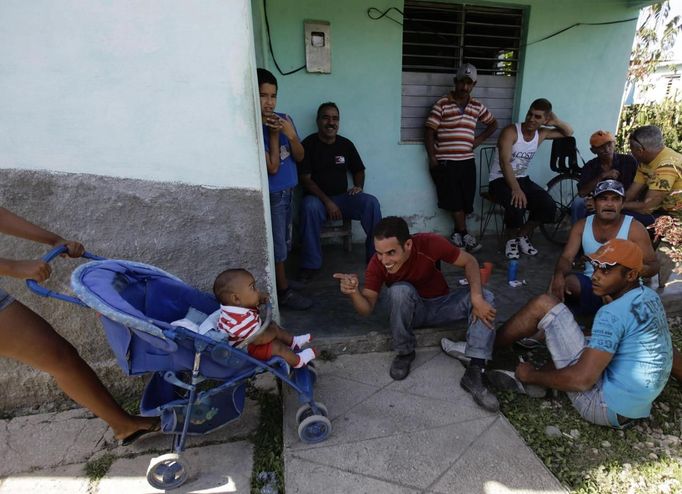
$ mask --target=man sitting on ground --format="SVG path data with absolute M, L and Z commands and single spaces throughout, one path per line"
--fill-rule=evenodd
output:
M 633 182 L 637 167 L 637 162 L 633 156 L 628 154 L 620 154 L 615 152 L 615 139 L 609 131 L 598 130 L 590 138 L 590 149 L 597 157 L 587 162 L 582 169 L 578 185 L 578 195 L 572 203 L 572 222 L 576 223 L 579 219 L 586 217 L 589 211 L 593 212 L 594 208 L 590 200 L 586 200 L 592 193 L 598 183 L 607 180 L 618 180 L 626 191 Z
M 302 142 L 306 154 L 300 165 L 300 179 L 306 194 L 303 199 L 301 207 L 301 281 L 307 281 L 317 273 L 322 264 L 322 255 L 320 233 L 323 223 L 327 220 L 355 219 L 360 221 L 366 236 L 366 262 L 370 259 L 374 252 L 372 233 L 374 226 L 381 218 L 381 212 L 378 200 L 372 195 L 363 192 L 365 177 L 365 167 L 354 145 L 349 139 L 337 134 L 340 118 L 338 107 L 333 101 L 321 104 L 317 112 L 317 120 L 318 132 L 307 137 Z M 348 189 L 348 172 L 352 173 L 353 187 Z
M 633 184 L 627 189 L 624 207 L 625 213 L 633 216 L 646 226 L 651 225 L 659 215 L 682 215 L 682 155 L 665 146 L 661 131 L 658 127 L 651 125 L 637 128 L 630 136 L 629 143 L 632 154 L 639 163 Z M 647 190 L 643 199 L 638 200 L 643 190 Z
M 508 259 L 516 259 L 520 258 L 519 249 L 526 255 L 534 256 L 539 252 L 530 242 L 529 236 L 538 224 L 555 221 L 555 202 L 546 190 L 531 180 L 527 173 L 528 167 L 540 144 L 546 139 L 554 139 L 572 135 L 573 131 L 572 127 L 558 118 L 552 111 L 552 104 L 547 100 L 542 98 L 534 101 L 529 108 L 524 122 L 509 125 L 503 129 L 499 136 L 489 175 L 489 190 L 495 201 L 505 208 L 505 223 L 509 239 L 506 244 L 505 254 Z M 530 212 L 528 221 L 523 221 L 527 208 Z
M 391 366 L 390 375 L 395 380 L 405 379 L 409 373 L 411 363 L 415 357 L 416 340 L 413 328 L 431 325 L 441 325 L 463 320 L 469 321 L 465 352 L 471 362 L 460 383 L 480 406 L 491 412 L 499 409 L 497 398 L 483 386 L 482 375 L 486 360 L 491 358 L 495 334 L 493 328 L 496 311 L 492 305 L 494 297 L 489 291 L 482 289 L 478 262 L 472 255 L 453 245 L 442 236 L 430 233 L 410 234 L 407 223 L 400 217 L 387 217 L 377 224 L 374 231 L 374 241 L 376 252 L 366 269 L 364 288 L 360 289 L 358 275 L 336 273 L 333 277 L 340 280 L 340 291 L 350 297 L 354 307 L 359 314 L 366 316 L 372 313 L 377 302 L 382 285 L 386 283 L 388 297 L 393 345 L 397 353 Z M 440 260 L 463 269 L 469 286 L 450 291 L 446 281 L 438 266 Z
M 514 379 L 507 374 L 491 372 L 489 377 L 498 385 L 504 384 L 500 377 L 507 376 L 506 385 L 517 390 L 533 385 L 565 391 L 576 409 L 584 419 L 595 424 L 620 428 L 632 419 L 648 417 L 653 400 L 660 394 L 669 376 L 672 363 L 672 345 L 665 312 L 659 296 L 650 288 L 640 285 L 639 278 L 643 265 L 643 254 L 638 245 L 630 240 L 611 239 L 589 256 L 595 270 L 592 277 L 593 292 L 608 301 L 597 313 L 592 326 L 591 337 L 587 341 L 569 309 L 554 296 L 545 294 L 535 297 L 501 327 L 497 332 L 495 345 L 502 348 L 542 330 L 553 361 L 539 369 L 528 363 L 521 363 L 517 366 Z

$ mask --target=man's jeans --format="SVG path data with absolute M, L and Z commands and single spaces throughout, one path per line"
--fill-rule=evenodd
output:
M 322 265 L 322 256 L 320 236 L 321 227 L 327 219 L 327 211 L 320 199 L 312 195 L 305 195 L 301 205 L 301 220 L 300 227 L 302 246 L 300 268 L 311 269 L 319 269 Z M 366 235 L 366 260 L 368 261 L 374 253 L 373 227 L 382 219 L 379 201 L 370 194 L 360 193 L 353 195 L 345 194 L 329 197 L 339 208 L 344 219 L 360 220 L 363 229 Z
M 576 195 L 571 206 L 571 224 L 574 224 L 581 219 L 587 217 L 588 215 L 594 213 L 592 211 L 588 213 L 586 202 L 585 198 Z
M 282 262 L 286 260 L 291 249 L 292 231 L 292 205 L 293 189 L 286 189 L 279 192 L 269 194 L 270 199 L 271 219 L 273 235 L 274 255 L 275 262 Z
M 415 350 L 416 342 L 413 328 L 422 327 L 431 325 L 438 326 L 462 320 L 471 321 L 471 313 L 472 307 L 469 287 L 459 287 L 445 296 L 428 299 L 421 298 L 413 285 L 407 282 L 397 282 L 389 287 L 387 291 L 389 297 L 390 317 L 390 324 L 393 340 L 393 345 L 398 354 L 407 354 Z M 478 320 L 469 324 L 466 337 L 467 342 L 465 354 L 472 358 L 491 359 L 495 335 L 495 331 L 490 329 L 482 321 Z M 484 289 L 483 294 L 486 301 L 492 305 L 494 301 L 494 295 L 489 291 Z

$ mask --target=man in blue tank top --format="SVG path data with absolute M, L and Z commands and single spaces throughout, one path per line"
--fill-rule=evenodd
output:
M 616 238 L 631 240 L 639 246 L 643 253 L 643 267 L 640 275 L 645 278 L 652 277 L 658 272 L 659 263 L 653 250 L 647 230 L 641 223 L 628 216 L 621 214 L 625 193 L 623 186 L 620 182 L 610 179 L 598 183 L 593 191 L 595 214 L 582 219 L 574 224 L 570 232 L 568 241 L 560 257 L 557 261 L 551 285 L 551 292 L 559 301 L 564 302 L 575 315 L 593 316 L 602 305 L 602 299 L 593 293 L 591 279 L 593 268 L 589 262 L 585 262 L 583 273 L 572 272 L 572 265 L 581 248 L 586 253 L 597 251 L 606 241 Z
M 576 409 L 584 419 L 594 424 L 621 428 L 633 419 L 648 417 L 653 401 L 661 392 L 669 377 L 673 361 L 673 349 L 665 312 L 660 299 L 654 291 L 640 284 L 639 278 L 643 269 L 643 252 L 633 241 L 613 238 L 588 256 L 594 268 L 592 282 L 594 294 L 604 298 L 606 303 L 596 314 L 589 339 L 586 339 L 568 308 L 552 295 L 544 294 L 534 298 L 497 331 L 495 346 L 501 348 L 541 330 L 553 361 L 539 369 L 527 362 L 519 363 L 514 374 L 504 371 L 489 371 L 489 380 L 500 386 L 521 391 L 532 385 L 565 391 Z

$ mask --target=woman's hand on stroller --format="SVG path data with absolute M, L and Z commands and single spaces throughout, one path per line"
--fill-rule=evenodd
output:
M 57 246 L 64 245 L 68 251 L 61 255 L 64 257 L 67 255 L 72 258 L 76 258 L 80 257 L 84 254 L 85 250 L 84 246 L 80 242 L 72 240 L 67 240 L 60 237 L 52 243 L 53 246 Z
M 1 273 L 15 278 L 24 279 L 32 279 L 41 282 L 49 278 L 51 274 L 51 268 L 49 264 L 42 260 L 7 260 L 4 269 L 0 270 Z

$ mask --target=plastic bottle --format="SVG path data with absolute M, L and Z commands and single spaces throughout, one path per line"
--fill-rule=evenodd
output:
M 510 260 L 508 266 L 508 282 L 515 281 L 516 281 L 517 277 L 518 267 L 518 261 L 516 260 Z

